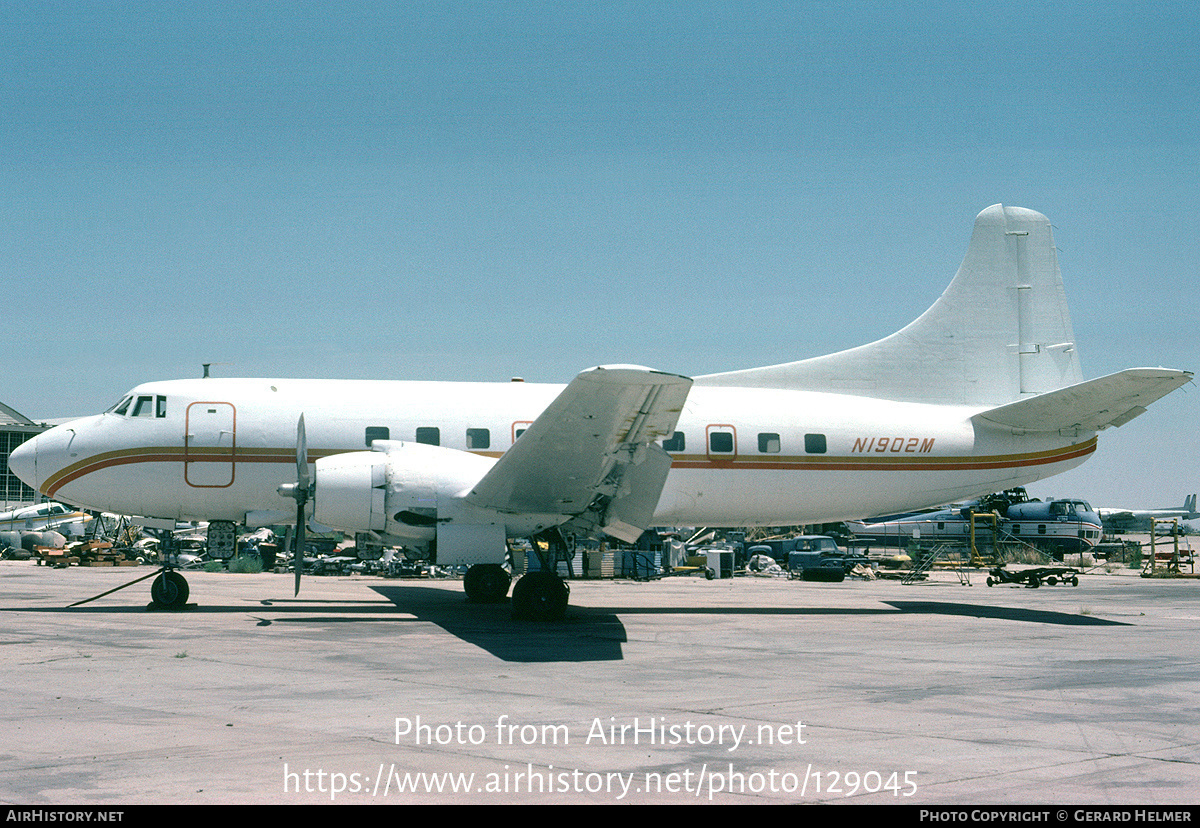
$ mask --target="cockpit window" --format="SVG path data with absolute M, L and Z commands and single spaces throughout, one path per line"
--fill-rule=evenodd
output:
M 165 418 L 167 414 L 167 398 L 163 395 L 143 395 L 135 396 L 131 395 L 125 397 L 106 412 L 122 416 L 126 416 L 146 418 Z

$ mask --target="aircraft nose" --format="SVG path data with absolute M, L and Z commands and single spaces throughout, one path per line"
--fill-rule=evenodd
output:
M 40 491 L 39 486 L 40 482 L 37 478 L 36 445 L 38 438 L 34 437 L 17 446 L 10 454 L 8 460 L 8 467 L 16 476 L 33 489 Z

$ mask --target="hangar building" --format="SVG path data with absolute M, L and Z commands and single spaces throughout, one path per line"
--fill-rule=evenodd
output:
M 40 495 L 14 475 L 8 467 L 8 457 L 15 448 L 26 440 L 50 428 L 50 423 L 36 423 L 3 403 L 0 403 L 0 508 L 6 509 L 37 502 L 41 499 Z

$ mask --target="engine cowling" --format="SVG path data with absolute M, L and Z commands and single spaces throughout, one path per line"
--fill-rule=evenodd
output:
M 434 540 L 438 524 L 452 518 L 463 498 L 494 463 L 493 459 L 453 449 L 416 443 L 377 440 L 372 451 L 352 452 L 321 458 L 315 463 L 314 522 L 348 532 L 378 532 L 419 543 Z

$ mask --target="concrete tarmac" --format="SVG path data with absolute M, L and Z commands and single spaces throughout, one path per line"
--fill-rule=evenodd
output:
M 295 599 L 290 575 L 189 572 L 193 610 L 148 612 L 148 581 L 73 610 L 65 606 L 150 572 L 147 568 L 54 570 L 24 562 L 1 562 L 2 684 L 0 695 L 0 801 L 28 805 L 172 803 L 804 803 L 1180 805 L 1200 803 L 1200 650 L 1196 643 L 1200 582 L 1140 579 L 1135 572 L 1085 575 L 1078 587 L 985 587 L 983 571 L 966 587 L 944 572 L 925 584 L 853 581 L 829 584 L 761 578 L 573 582 L 567 619 L 547 624 L 512 621 L 508 607 L 468 605 L 458 581 L 404 581 L 367 577 L 309 577 Z

